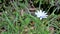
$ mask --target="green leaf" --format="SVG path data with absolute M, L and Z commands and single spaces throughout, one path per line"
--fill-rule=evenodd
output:
M 28 25 L 30 22 L 30 18 L 27 18 L 23 21 L 25 21 L 25 25 Z

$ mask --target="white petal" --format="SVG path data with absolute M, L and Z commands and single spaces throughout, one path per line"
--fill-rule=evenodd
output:
M 48 16 L 47 14 L 46 16 Z
M 46 12 L 45 14 L 47 14 Z
M 41 17 L 39 16 L 37 15 L 37 17 Z
M 42 18 L 39 19 L 42 20 Z
M 36 15 L 39 13 L 35 12 Z
M 42 10 L 39 11 L 42 12 Z
M 46 12 L 44 11 L 43 11 L 44 13 Z

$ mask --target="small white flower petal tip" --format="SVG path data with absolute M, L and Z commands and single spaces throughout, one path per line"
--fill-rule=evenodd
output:
M 47 16 L 47 12 L 46 14 L 45 11 L 40 10 L 40 12 L 38 9 L 36 13 L 35 11 L 35 16 L 36 14 L 38 18 L 39 17 L 41 21 L 43 18 L 47 18 L 48 14 Z

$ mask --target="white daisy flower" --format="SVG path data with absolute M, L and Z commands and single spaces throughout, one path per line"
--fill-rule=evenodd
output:
M 34 13 L 38 16 L 36 17 L 39 17 L 41 21 L 42 18 L 47 18 L 48 14 L 47 16 L 47 12 L 46 14 L 44 10 L 43 13 L 41 9 L 40 12 L 38 9 L 37 12 Z

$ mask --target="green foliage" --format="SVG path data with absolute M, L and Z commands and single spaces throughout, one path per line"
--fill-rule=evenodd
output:
M 56 34 L 59 34 L 60 33 L 60 28 L 59 27 L 60 27 L 60 21 L 57 21 L 57 19 L 59 19 L 60 15 L 56 15 L 54 13 L 57 10 L 56 9 L 52 12 L 52 14 L 48 16 L 46 19 L 42 19 L 41 21 L 40 19 L 34 16 L 32 16 L 28 8 L 29 6 L 28 0 L 25 0 L 25 3 L 22 3 L 18 1 L 23 1 L 23 0 L 16 1 L 16 0 L 14 2 L 12 2 L 11 1 L 9 2 L 10 4 L 7 6 L 5 5 L 6 3 L 3 2 L 3 4 L 0 5 L 4 5 L 2 7 L 0 6 L 1 8 L 0 8 L 2 10 L 2 15 L 0 16 L 0 34 L 51 34 L 51 31 L 49 29 L 50 26 L 52 26 L 56 28 L 55 31 L 53 31 L 52 33 L 56 33 Z M 36 0 L 33 3 L 38 3 L 39 2 L 40 3 L 40 5 L 43 3 L 45 3 L 44 0 Z M 19 10 L 23 9 L 27 11 L 24 11 L 24 13 L 23 16 L 20 15 L 21 13 L 20 13 L 21 11 Z M 51 6 L 53 6 L 54 5 L 54 1 L 53 0 L 51 0 Z M 40 6 L 39 6 L 39 9 L 40 9 Z M 31 21 L 34 21 L 31 23 Z M 47 0 L 45 0 L 46 2 Z M 28 12 L 27 14 L 26 12 Z M 4 29 L 2 29 L 4 27 Z M 1 0 L 0 0 L 1 3 Z M 2 7 L 4 7 L 2 8 Z M 6 9 L 4 10 L 4 9 Z M 40 1 L 40 2 L 39 1 Z M 47 10 L 48 11 L 48 10 Z

